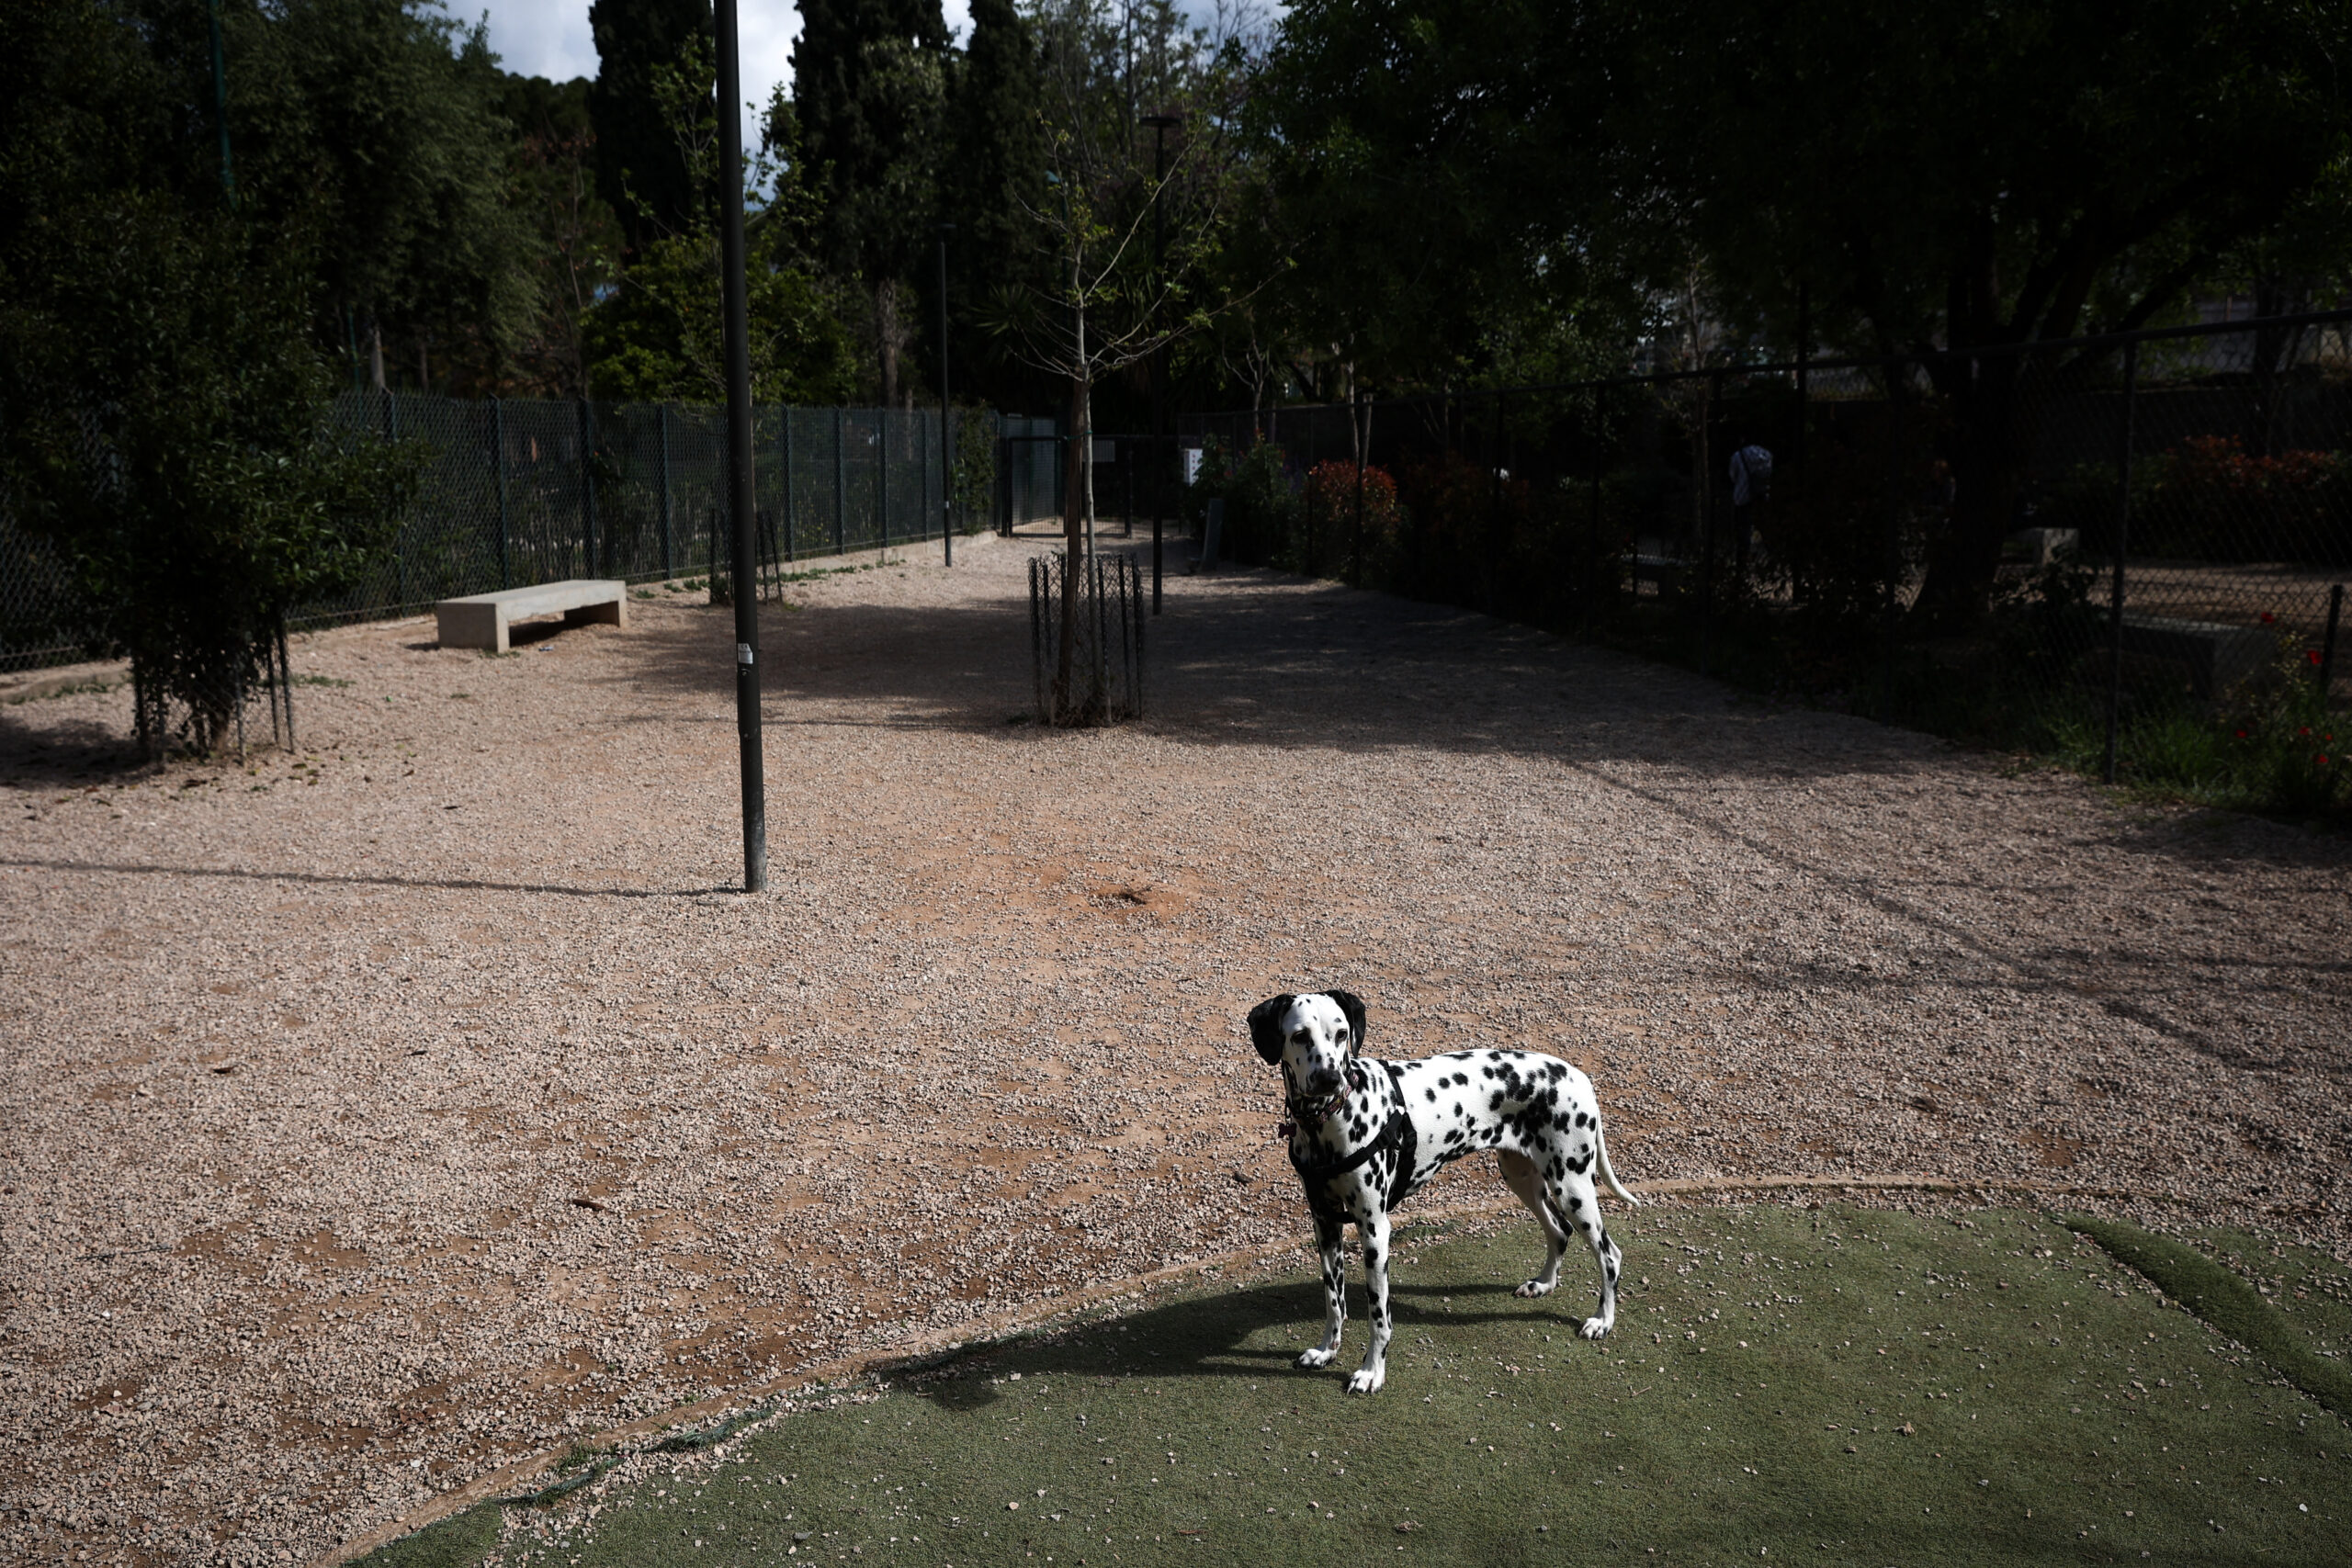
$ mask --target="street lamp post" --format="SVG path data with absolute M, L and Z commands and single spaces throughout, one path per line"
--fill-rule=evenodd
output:
M 735 663 L 745 892 L 764 892 L 767 881 L 757 594 L 755 581 L 755 504 L 743 201 L 741 66 L 737 0 L 716 0 L 717 86 L 720 151 L 723 342 L 729 432 L 727 484 L 732 527 L 730 584 L 735 623 Z
M 1153 457 L 1152 519 L 1152 613 L 1159 615 L 1162 608 L 1164 510 L 1169 453 L 1163 447 L 1166 344 L 1155 350 L 1152 377 Z M 1165 130 L 1181 123 L 1181 117 L 1164 112 L 1141 117 L 1141 122 L 1155 131 L 1155 183 L 1153 190 L 1153 218 L 1156 269 L 1165 277 L 1165 241 L 1162 191 L 1165 176 Z

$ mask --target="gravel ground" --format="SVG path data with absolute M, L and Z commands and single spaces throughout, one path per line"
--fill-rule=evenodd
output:
M 129 702 L 119 688 L 0 705 L 0 1561 L 241 1563 L 304 1561 L 517 1455 L 729 1387 L 1189 1258 L 1304 1235 L 1273 1123 L 1279 1097 L 1238 1020 L 1273 990 L 1343 983 L 1369 998 L 1373 1051 L 1400 1056 L 1492 1040 L 1557 1049 L 1594 1075 L 1627 1178 L 1905 1171 L 2102 1189 L 2145 1219 L 2267 1226 L 2352 1258 L 2345 1189 L 2352 951 L 2345 843 L 2257 821 L 2123 807 L 2079 784 L 1843 716 L 1744 704 L 1708 682 L 1447 610 L 1252 572 L 1170 581 L 1147 721 L 1105 733 L 1046 733 L 1027 723 L 1025 542 L 986 541 L 802 584 L 764 619 L 773 893 L 740 896 L 729 615 L 668 594 L 637 605 L 634 626 L 548 635 L 502 660 L 436 649 L 429 621 L 360 626 L 297 641 L 302 751 L 234 766 L 123 772 Z M 1458 1169 L 1439 1194 L 1457 1201 L 1492 1178 Z

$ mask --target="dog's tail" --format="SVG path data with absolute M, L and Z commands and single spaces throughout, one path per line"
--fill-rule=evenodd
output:
M 1630 1207 L 1641 1207 L 1641 1201 L 1622 1184 L 1613 1170 L 1607 1151 L 1605 1134 L 1596 1115 L 1594 1123 L 1596 1164 L 1597 1171 L 1611 1191 Z

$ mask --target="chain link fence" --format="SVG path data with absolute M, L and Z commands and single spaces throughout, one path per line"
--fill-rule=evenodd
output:
M 427 455 L 422 492 L 373 574 L 343 599 L 303 607 L 288 623 L 295 628 L 421 613 L 445 598 L 578 577 L 657 579 L 726 573 L 729 563 L 725 410 L 715 407 L 455 399 L 381 391 L 345 393 L 334 402 L 334 423 L 351 436 L 419 442 Z M 763 408 L 754 412 L 757 530 L 764 590 L 795 561 L 929 539 L 990 520 L 1000 434 L 993 412 L 958 410 L 950 423 L 953 461 L 944 449 L 939 410 Z M 20 532 L 0 507 L 0 671 L 68 662 L 105 651 L 109 642 L 107 613 L 74 594 L 70 573 L 44 541 Z
M 1227 556 L 1481 610 L 1973 742 L 2048 754 L 2106 774 L 2223 803 L 2314 817 L 2352 807 L 2338 747 L 2352 741 L 2334 696 L 2344 584 L 2352 575 L 2352 311 L 1931 356 L 1747 366 L 1449 396 L 1191 417 L 1181 425 L 1200 477 L 1184 493 L 1194 530 L 1219 498 Z

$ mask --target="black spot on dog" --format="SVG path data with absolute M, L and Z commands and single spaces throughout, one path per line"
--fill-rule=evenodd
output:
M 1433 1104 L 1437 1098 L 1433 1089 L 1429 1089 L 1425 1091 L 1427 1100 Z

